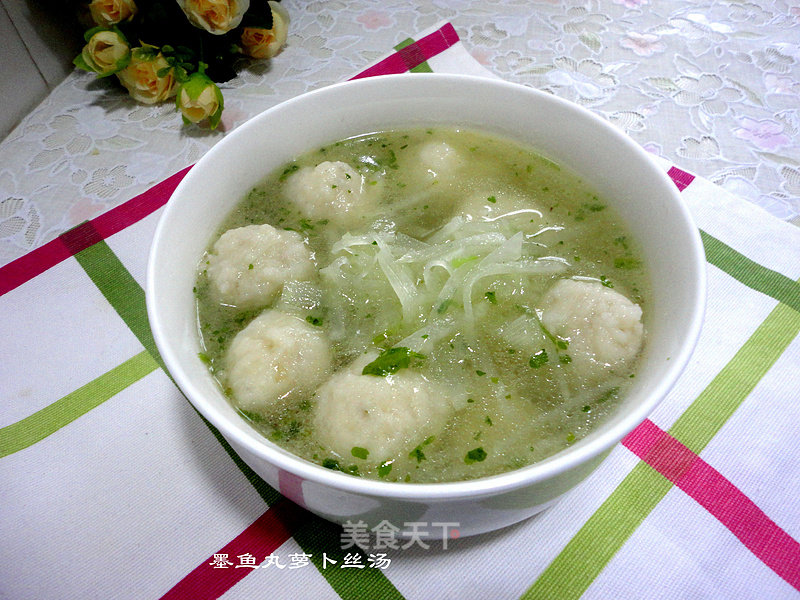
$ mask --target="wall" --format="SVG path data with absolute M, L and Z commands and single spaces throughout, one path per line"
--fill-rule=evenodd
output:
M 80 50 L 82 43 L 82 34 L 72 10 L 77 3 L 70 0 L 1 0 L 0 5 L 0 106 L 0 139 L 5 138 L 24 116 L 38 104 L 73 68 L 72 59 Z

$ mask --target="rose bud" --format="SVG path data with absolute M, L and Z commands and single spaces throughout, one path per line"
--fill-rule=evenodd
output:
M 128 90 L 131 97 L 137 101 L 146 104 L 154 104 L 165 100 L 174 96 L 177 90 L 177 82 L 172 68 L 156 46 L 145 45 L 132 49 L 130 62 L 126 68 L 118 72 L 117 76 L 122 85 Z
M 240 24 L 244 14 L 249 8 L 250 0 L 176 0 L 190 22 L 194 25 L 216 35 L 223 34 L 235 28 Z
M 107 27 L 121 22 L 127 20 L 131 20 L 138 10 L 134 0 L 92 0 L 88 7 L 93 21 L 96 25 Z
M 131 57 L 131 49 L 125 36 L 116 28 L 106 29 L 97 27 L 86 32 L 85 37 L 87 43 L 80 54 L 72 62 L 79 68 L 95 73 L 101 78 L 118 72 L 129 64 Z
M 277 2 L 270 0 L 269 4 L 272 14 L 272 29 L 247 26 L 243 28 L 241 36 L 242 53 L 250 57 L 258 59 L 266 59 L 271 58 L 277 54 L 285 43 L 288 35 L 289 16 L 287 11 Z
M 204 67 L 201 63 L 200 71 L 193 73 L 180 87 L 176 97 L 176 105 L 182 114 L 184 123 L 199 123 L 207 118 L 211 129 L 215 129 L 218 126 L 224 106 L 223 96 L 218 86 L 203 72 Z

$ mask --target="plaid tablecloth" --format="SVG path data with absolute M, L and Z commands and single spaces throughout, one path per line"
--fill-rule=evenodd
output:
M 693 360 L 675 388 L 654 413 L 619 445 L 597 471 L 550 509 L 525 522 L 488 535 L 458 539 L 451 531 L 430 542 L 373 536 L 366 541 L 356 526 L 339 528 L 301 510 L 261 481 L 233 452 L 217 432 L 196 413 L 165 373 L 148 327 L 143 290 L 148 249 L 159 214 L 185 169 L 137 197 L 0 268 L 0 390 L 0 598 L 7 599 L 406 598 L 725 598 L 792 598 L 800 591 L 800 287 L 800 231 L 677 166 L 655 158 L 679 187 L 700 229 L 708 259 L 709 291 L 706 324 Z M 471 58 L 447 22 L 406 41 L 359 76 L 410 71 L 489 74 Z

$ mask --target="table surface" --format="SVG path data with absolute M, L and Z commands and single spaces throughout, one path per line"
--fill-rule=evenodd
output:
M 408 36 L 443 20 L 450 20 L 472 56 L 500 77 L 547 91 L 583 105 L 610 120 L 652 153 L 662 156 L 788 221 L 800 215 L 800 6 L 785 0 L 758 3 L 630 0 L 589 0 L 585 2 L 509 0 L 496 3 L 472 3 L 456 1 L 371 3 L 367 0 L 284 2 L 292 19 L 287 48 L 275 59 L 250 66 L 223 87 L 226 103 L 222 127 L 216 131 L 183 127 L 172 105 L 145 106 L 134 103 L 110 80 L 99 80 L 83 72 L 74 72 L 0 144 L 0 265 L 50 240 L 80 222 L 104 212 L 195 161 L 228 132 L 253 115 L 297 94 L 348 78 Z
M 78 71 L 72 74 L 0 144 L 0 335 L 6 348 L 0 366 L 0 594 L 0 598 L 210 598 L 297 597 L 326 598 L 796 598 L 800 585 L 800 520 L 796 504 L 800 480 L 800 409 L 796 384 L 800 353 L 800 229 L 782 221 L 800 223 L 800 9 L 795 2 L 600 0 L 377 2 L 365 0 L 283 1 L 292 18 L 287 48 L 271 61 L 250 65 L 224 87 L 226 108 L 218 131 L 183 126 L 172 105 L 138 106 L 110 82 Z M 708 263 L 708 300 L 704 328 L 694 355 L 676 386 L 644 423 L 622 441 L 590 477 L 540 516 L 498 532 L 428 548 L 418 544 L 391 553 L 391 566 L 348 549 L 346 532 L 294 507 L 246 468 L 191 407 L 160 366 L 145 312 L 143 290 L 147 252 L 160 211 L 180 173 L 244 120 L 286 99 L 353 76 L 403 42 L 442 22 L 451 22 L 459 36 L 457 68 L 467 52 L 493 74 L 576 102 L 612 121 L 654 154 L 681 191 L 702 236 Z M 257 571 L 212 566 L 223 557 L 264 561 Z M 361 572 L 346 562 L 355 556 L 374 561 Z M 51 244 L 63 231 L 94 218 Z

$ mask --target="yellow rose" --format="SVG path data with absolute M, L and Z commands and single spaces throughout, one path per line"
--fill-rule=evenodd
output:
M 74 62 L 79 67 L 96 73 L 99 77 L 104 77 L 120 71 L 129 63 L 131 51 L 126 39 L 118 30 L 114 29 L 109 30 L 97 28 L 88 40 L 81 53 Z
M 216 128 L 219 123 L 224 106 L 224 100 L 221 91 L 215 83 L 203 73 L 205 65 L 201 64 L 200 71 L 192 74 L 180 87 L 176 100 L 176 105 L 182 114 L 185 123 L 199 123 L 207 118 L 211 129 Z
M 270 1 L 269 3 L 272 13 L 273 25 L 271 29 L 252 27 L 244 27 L 241 36 L 242 53 L 246 55 L 258 59 L 266 59 L 271 58 L 277 54 L 286 41 L 288 33 L 289 17 L 285 10 L 278 2 Z
M 92 19 L 96 25 L 107 27 L 111 25 L 117 24 L 125 20 L 131 20 L 138 10 L 134 0 L 92 0 L 89 4 L 89 9 Z
M 128 66 L 117 74 L 118 79 L 136 101 L 146 104 L 154 104 L 175 96 L 177 89 L 177 83 L 170 65 L 156 47 L 150 46 L 143 46 L 132 50 L 131 60 Z M 165 69 L 170 69 L 160 77 L 158 73 Z
M 209 32 L 216 35 L 224 34 L 238 26 L 249 7 L 250 0 L 177 0 L 177 2 L 192 24 Z

